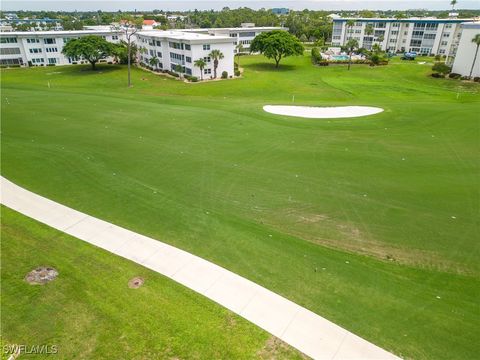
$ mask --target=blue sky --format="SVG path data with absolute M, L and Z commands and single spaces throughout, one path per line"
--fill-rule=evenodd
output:
M 232 8 L 245 6 L 257 9 L 263 7 L 267 8 L 278 7 L 286 7 L 292 9 L 302 9 L 307 8 L 311 9 L 326 10 L 377 9 L 381 10 L 394 9 L 402 10 L 419 8 L 437 10 L 450 9 L 449 0 L 431 0 L 423 1 L 401 0 L 291 0 L 284 1 L 278 0 L 209 0 L 205 1 L 197 0 L 144 1 L 140 0 L 128 1 L 104 0 L 94 1 L 88 0 L 84 1 L 74 0 L 32 0 L 28 1 L 20 0 L 2 0 L 2 10 L 64 10 L 68 11 L 75 10 L 101 10 L 105 11 L 128 10 L 150 10 L 154 9 L 173 10 L 204 9 L 220 9 L 225 6 Z M 458 9 L 480 9 L 480 0 L 459 0 L 457 5 Z

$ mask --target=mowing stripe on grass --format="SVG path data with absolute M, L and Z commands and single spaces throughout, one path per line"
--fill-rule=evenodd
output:
M 160 273 L 205 296 L 236 313 L 315 359 L 372 359 L 385 360 L 399 358 L 394 355 L 344 329 L 308 310 L 248 280 L 206 260 L 174 247 L 88 215 L 65 206 L 28 191 L 1 177 L 1 203 L 6 206 L 38 221 Z

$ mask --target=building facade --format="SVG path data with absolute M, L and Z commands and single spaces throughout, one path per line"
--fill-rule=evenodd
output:
M 283 30 L 287 32 L 288 28 L 280 27 L 255 27 L 254 24 L 246 23 L 242 27 L 230 28 L 219 28 L 197 29 L 186 29 L 181 31 L 185 31 L 203 34 L 207 34 L 213 36 L 222 36 L 229 37 L 233 39 L 233 43 L 235 47 L 239 44 L 242 44 L 243 48 L 243 52 L 249 52 L 250 46 L 251 43 L 256 36 L 264 32 L 267 32 L 275 30 Z
M 462 30 L 460 39 L 453 63 L 452 70 L 453 73 L 461 74 L 463 76 L 480 77 L 480 50 L 477 54 L 478 49 L 476 44 L 471 41 L 478 34 L 480 34 L 480 22 L 471 22 L 469 23 L 463 23 L 461 26 Z
M 94 31 L 96 30 L 84 30 L 80 31 L 51 31 L 29 32 L 14 32 L 0 33 L 0 65 L 40 66 L 55 65 L 66 65 L 80 63 L 84 63 L 83 60 L 69 58 L 62 54 L 63 47 L 69 40 L 88 35 L 93 35 L 100 36 L 113 43 L 117 43 L 121 40 L 123 36 L 122 32 L 117 32 L 110 30 Z M 103 61 L 111 61 L 112 59 L 107 58 Z
M 378 44 L 383 50 L 390 52 L 416 52 L 423 55 L 442 55 L 449 56 L 455 54 L 457 48 L 459 43 L 461 31 L 461 23 L 467 21 L 473 21 L 470 19 L 444 19 L 422 18 L 394 19 L 396 18 L 340 18 L 333 21 L 332 46 L 343 46 L 351 39 L 357 39 L 360 48 L 371 49 L 374 44 Z M 349 26 L 349 20 L 353 21 L 353 26 Z
M 150 64 L 150 59 L 154 57 L 158 58 L 158 63 L 155 68 L 177 72 L 179 64 L 182 68 L 182 73 L 200 78 L 208 79 L 214 76 L 214 59 L 210 56 L 211 50 L 218 50 L 223 54 L 223 58 L 219 60 L 217 71 L 217 77 L 221 76 L 222 72 L 226 71 L 229 77 L 234 75 L 234 42 L 231 37 L 223 36 L 213 36 L 191 32 L 175 31 L 144 31 L 136 34 L 138 47 L 143 49 L 139 55 L 139 61 L 145 64 Z M 202 72 L 200 68 L 194 66 L 194 62 L 199 59 L 204 59 L 206 65 Z

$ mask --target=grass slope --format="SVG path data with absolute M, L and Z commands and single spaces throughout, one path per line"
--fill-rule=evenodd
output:
M 476 300 L 479 296 L 478 187 L 479 85 L 429 78 L 429 65 L 395 61 L 387 67 L 372 68 L 364 66 L 319 68 L 311 66 L 309 57 L 287 59 L 278 71 L 260 57 L 241 57 L 245 72 L 243 79 L 210 83 L 186 84 L 137 70 L 133 72 L 134 88 L 125 89 L 126 69 L 108 66 L 97 72 L 84 71 L 80 66 L 2 71 L 2 174 L 22 186 L 77 209 L 162 240 L 210 260 L 263 285 L 328 318 L 395 353 L 415 359 L 472 358 L 480 351 L 475 339 L 479 329 L 479 310 Z M 367 105 L 383 107 L 386 112 L 363 119 L 311 120 L 277 116 L 261 111 L 264 104 L 290 104 L 294 98 L 298 105 Z
M 57 345 L 59 353 L 53 357 L 60 359 L 231 359 L 269 358 L 273 355 L 283 359 L 301 358 L 301 354 L 284 345 L 274 346 L 270 335 L 224 308 L 156 273 L 64 234 L 2 207 L 2 316 L 1 323 L 3 344 Z M 43 286 L 31 286 L 22 279 L 27 272 L 40 265 L 54 266 L 60 273 L 56 280 Z M 128 280 L 135 276 L 142 276 L 146 281 L 142 287 L 134 290 L 127 287 Z M 20 358 L 50 358 L 54 356 L 21 355 Z

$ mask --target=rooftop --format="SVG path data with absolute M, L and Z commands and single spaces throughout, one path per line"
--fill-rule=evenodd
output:
M 180 40 L 207 40 L 211 41 L 212 39 L 219 40 L 223 40 L 234 41 L 234 39 L 230 37 L 224 36 L 213 36 L 209 35 L 190 32 L 184 32 L 183 28 L 181 32 L 177 30 L 175 31 L 170 30 L 164 31 L 159 30 L 143 31 L 136 33 L 141 36 L 146 36 L 158 38 L 174 38 Z
M 453 22 L 457 23 L 473 21 L 475 19 L 471 19 L 449 18 L 443 19 L 427 17 L 419 18 L 413 18 L 415 17 L 409 18 L 400 19 L 392 18 L 362 18 L 348 17 L 346 18 L 334 18 L 333 21 L 342 21 L 340 22 L 351 20 L 357 21 L 374 22 Z
M 83 30 L 61 31 L 17 31 L 4 33 L 0 33 L 0 36 L 18 36 L 22 37 L 22 36 L 26 37 L 43 36 L 57 36 L 80 35 L 91 35 L 111 33 L 118 33 L 122 31 L 116 31 L 109 29 L 107 30 Z

